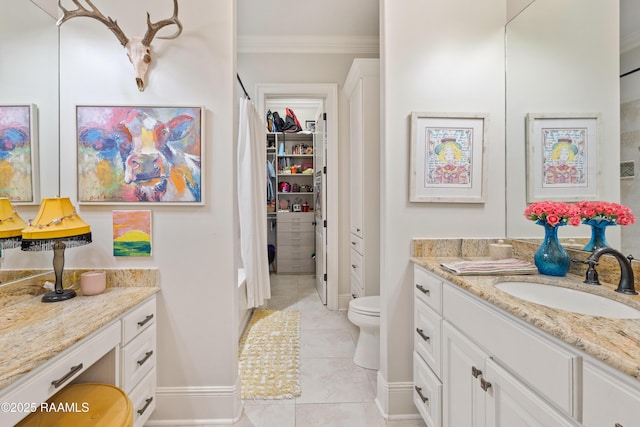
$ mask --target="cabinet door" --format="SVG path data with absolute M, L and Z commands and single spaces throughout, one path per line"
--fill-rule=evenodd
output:
M 484 375 L 484 365 L 487 355 L 454 327 L 447 322 L 443 320 L 442 346 L 443 350 L 442 358 L 443 402 L 443 426 L 448 427 L 483 427 L 485 419 L 485 393 L 480 386 Z M 513 427 L 507 424 L 503 426 Z
M 356 84 L 350 99 L 350 196 L 351 200 L 350 204 L 351 212 L 350 218 L 351 226 L 351 233 L 363 238 L 363 166 L 362 162 L 363 156 L 363 82 L 361 78 Z
M 531 390 L 502 368 L 493 359 L 487 359 L 486 364 L 485 386 L 486 392 L 486 427 L 577 427 L 577 423 L 561 415 Z M 604 427 L 606 424 L 599 424 L 600 427 Z
M 612 374 L 585 363 L 583 370 L 583 426 L 588 427 L 630 427 L 640 425 L 640 390 L 626 385 Z

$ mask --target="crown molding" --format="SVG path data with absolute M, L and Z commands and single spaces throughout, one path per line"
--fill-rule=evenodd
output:
M 322 53 L 326 54 L 345 53 L 368 54 L 378 54 L 379 50 L 379 36 L 238 36 L 237 49 L 238 53 L 283 53 L 287 54 L 294 53 L 298 54 L 311 53 L 317 54 Z
M 635 31 L 630 33 L 620 40 L 620 53 L 624 53 L 629 51 L 640 46 L 640 31 Z

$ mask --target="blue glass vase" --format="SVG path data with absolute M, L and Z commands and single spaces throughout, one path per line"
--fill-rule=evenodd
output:
M 591 226 L 591 232 L 592 232 L 590 240 L 585 246 L 582 250 L 592 252 L 600 248 L 609 247 L 609 245 L 606 239 L 605 231 L 608 226 L 613 226 L 617 225 L 616 223 L 608 220 L 600 219 L 592 219 L 588 220 L 584 220 L 583 223 Z
M 557 224 L 553 226 L 546 222 L 536 222 L 540 225 L 544 226 L 545 232 L 544 240 L 534 255 L 534 262 L 540 274 L 554 276 L 565 276 L 569 270 L 570 262 L 570 258 L 568 254 L 558 241 L 557 232 L 558 227 L 565 224 Z

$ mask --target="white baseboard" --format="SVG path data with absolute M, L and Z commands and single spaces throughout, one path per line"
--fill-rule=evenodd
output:
M 339 310 L 348 310 L 349 303 L 353 298 L 351 294 L 340 294 L 339 297 L 338 306 Z
M 222 387 L 157 387 L 156 392 L 156 408 L 144 426 L 160 426 L 171 427 L 217 425 L 230 425 L 236 422 L 241 418 L 243 411 L 243 405 L 240 393 L 239 378 L 236 386 Z
M 403 420 L 419 419 L 421 418 L 413 401 L 413 382 L 400 382 L 388 383 L 378 370 L 377 381 L 377 395 L 375 402 L 380 412 L 385 419 L 394 421 Z

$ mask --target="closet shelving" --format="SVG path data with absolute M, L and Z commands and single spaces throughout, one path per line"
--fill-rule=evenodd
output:
M 276 147 L 267 149 L 273 151 L 275 158 L 276 179 L 275 184 L 276 193 L 275 208 L 276 212 L 309 212 L 313 211 L 314 179 L 314 168 L 313 135 L 309 133 L 274 133 L 267 136 L 269 142 L 272 135 Z
M 314 163 L 313 133 L 267 133 L 267 161 L 272 163 L 275 173 L 269 176 L 272 195 L 268 201 L 267 217 L 276 225 L 276 258 L 277 272 L 283 274 L 307 274 L 315 272 L 315 261 L 313 256 L 315 251 L 314 230 Z

